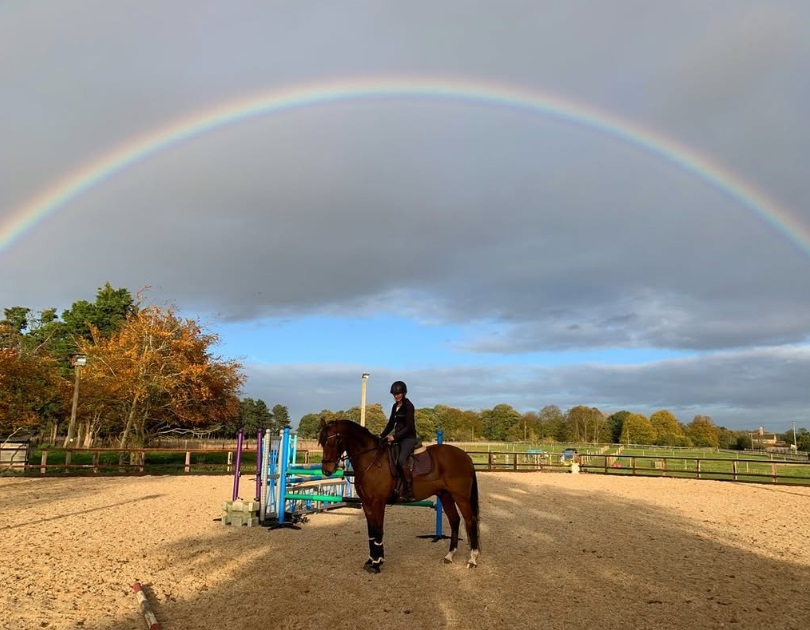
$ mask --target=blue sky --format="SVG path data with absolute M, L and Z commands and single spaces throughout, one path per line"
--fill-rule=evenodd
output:
M 729 428 L 781 430 L 810 424 L 810 317 L 810 183 L 805 172 L 810 156 L 810 82 L 810 4 L 788 0 L 649 3 L 636 0 L 524 3 L 237 2 L 219 3 L 72 0 L 62 3 L 0 4 L 0 307 L 65 308 L 77 299 L 91 299 L 105 282 L 135 291 L 148 286 L 147 301 L 174 304 L 221 335 L 220 353 L 245 362 L 245 395 L 288 406 L 294 422 L 307 413 L 359 405 L 361 373 L 370 372 L 368 401 L 388 404 L 390 381 L 405 379 L 417 406 L 449 405 L 478 410 L 507 402 L 522 412 L 584 404 L 610 412 L 672 410 L 683 423 L 700 413 Z M 240 118 L 143 156 L 105 177 L 92 177 L 140 142 L 262 95 L 288 95 L 302 89 L 385 84 L 424 87 L 396 95 L 320 100 Z M 36 222 L 25 214 L 42 199 L 85 176 L 89 185 Z M 446 94 L 476 85 L 480 96 L 454 99 Z M 532 107 L 509 107 L 518 94 Z

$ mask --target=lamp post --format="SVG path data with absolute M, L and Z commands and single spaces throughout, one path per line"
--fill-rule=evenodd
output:
M 370 373 L 364 372 L 361 376 L 361 395 L 360 418 L 360 425 L 365 427 L 366 403 L 366 395 L 367 383 Z
M 79 392 L 79 387 L 81 375 L 81 368 L 86 365 L 87 360 L 87 356 L 83 354 L 77 354 L 72 357 L 72 361 L 75 371 L 75 376 L 74 389 L 71 413 L 66 440 L 64 446 L 68 449 L 73 448 L 73 443 L 76 424 L 76 420 Z M 69 464 L 70 453 L 66 454 L 66 464 Z

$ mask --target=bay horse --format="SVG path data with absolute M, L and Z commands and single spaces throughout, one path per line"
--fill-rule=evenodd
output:
M 318 440 L 323 449 L 322 472 L 328 477 L 336 471 L 345 452 L 352 466 L 355 486 L 367 521 L 369 544 L 369 557 L 365 564 L 365 570 L 378 574 L 384 559 L 383 533 L 386 504 L 393 503 L 397 479 L 391 472 L 388 443 L 374 435 L 366 428 L 350 420 L 341 419 L 328 422 L 322 420 Z M 459 510 L 464 519 L 470 550 L 467 568 L 476 568 L 479 554 L 479 529 L 478 525 L 479 503 L 477 478 L 473 462 L 467 453 L 452 445 L 438 444 L 427 446 L 431 464 L 430 471 L 421 475 L 414 473 L 413 486 L 414 500 L 423 500 L 433 495 L 438 497 L 449 522 L 451 530 L 449 551 L 444 558 L 444 563 L 451 563 L 458 547 L 460 519 Z

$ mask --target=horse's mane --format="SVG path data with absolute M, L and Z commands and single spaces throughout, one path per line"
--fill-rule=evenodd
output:
M 353 441 L 360 441 L 365 439 L 369 439 L 379 444 L 379 438 L 365 427 L 349 419 L 335 419 L 327 422 L 321 429 L 318 437 L 318 441 L 321 446 L 324 446 L 330 429 L 333 425 L 338 425 L 338 432 L 343 433 L 350 436 Z

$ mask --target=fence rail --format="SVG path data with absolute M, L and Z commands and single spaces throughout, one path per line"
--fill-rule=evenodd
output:
M 605 453 L 578 454 L 575 460 L 580 472 L 634 476 L 689 478 L 761 483 L 766 482 L 785 485 L 810 485 L 810 461 L 744 458 L 697 457 Z M 571 471 L 570 463 L 563 462 L 559 453 L 545 453 L 541 454 L 500 451 L 469 451 L 477 470 L 522 472 L 545 471 Z
M 29 476 L 90 476 L 187 474 L 233 474 L 237 451 L 235 447 L 222 449 L 198 448 L 124 448 L 47 449 L 41 451 L 39 464 L 30 460 L 23 466 L 18 464 L 8 473 Z M 688 457 L 684 455 L 626 454 L 605 451 L 600 453 L 579 453 L 573 461 L 583 473 L 704 479 L 789 485 L 810 485 L 810 462 L 804 461 L 748 458 L 710 457 Z M 570 472 L 572 462 L 563 462 L 560 453 L 467 450 L 477 470 L 484 472 L 502 471 L 515 472 Z M 242 472 L 248 474 L 256 474 L 256 448 L 242 448 Z M 298 462 L 318 461 L 319 452 L 298 449 Z

